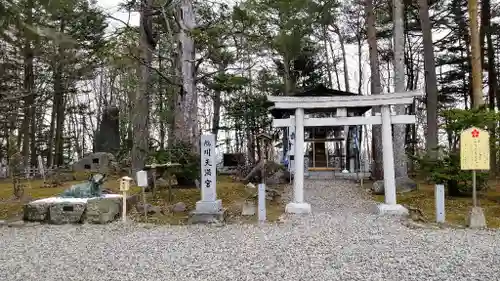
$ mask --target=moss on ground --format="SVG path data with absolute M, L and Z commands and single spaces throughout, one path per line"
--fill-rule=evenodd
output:
M 434 185 L 421 182 L 419 182 L 418 189 L 419 190 L 407 193 L 397 194 L 397 200 L 399 204 L 406 205 L 420 209 L 429 222 L 435 222 L 435 210 Z M 489 189 L 477 193 L 479 205 L 483 208 L 488 228 L 500 228 L 500 184 L 496 181 L 489 181 Z M 472 205 L 472 198 L 468 197 L 452 197 L 446 196 L 445 206 L 446 214 L 446 222 L 455 225 L 465 226 L 468 211 Z M 375 201 L 384 202 L 384 195 L 373 195 Z M 372 183 L 367 181 L 364 188 L 370 188 Z
M 190 211 L 194 209 L 197 201 L 200 200 L 200 192 L 198 188 L 184 189 L 173 188 L 170 202 L 168 190 L 159 190 L 154 198 L 149 192 L 146 197 L 147 202 L 160 207 L 165 210 L 168 210 L 170 206 L 178 202 L 182 202 L 186 204 L 187 208 L 186 212 L 176 213 L 166 212 L 149 217 L 147 222 L 163 224 L 182 224 L 186 223 Z M 248 222 L 256 221 L 256 215 L 249 218 L 241 217 L 241 207 L 244 201 L 255 194 L 256 190 L 250 190 L 241 183 L 233 181 L 230 177 L 222 176 L 217 179 L 217 195 L 222 201 L 223 206 L 227 209 L 228 217 L 229 222 L 241 221 Z M 12 183 L 8 180 L 2 180 L 0 183 L 0 219 L 7 219 L 21 215 L 24 202 L 17 200 L 12 200 Z M 25 197 L 33 199 L 37 199 L 55 196 L 61 193 L 72 185 L 83 181 L 76 181 L 64 183 L 62 187 L 48 188 L 43 187 L 43 180 L 35 180 L 29 182 L 28 186 L 25 190 Z M 267 217 L 268 221 L 276 221 L 283 212 L 284 208 L 281 202 L 271 202 L 267 201 Z M 119 183 L 118 178 L 108 178 L 103 187 L 119 193 Z M 141 194 L 141 189 L 136 186 L 132 186 L 130 194 Z M 142 216 L 134 211 L 130 216 L 139 221 L 143 220 Z M 284 186 L 277 187 L 282 190 Z M 81 176 L 84 179 L 89 178 Z

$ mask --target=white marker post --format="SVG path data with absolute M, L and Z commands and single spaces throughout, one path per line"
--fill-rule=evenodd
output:
M 266 221 L 266 188 L 265 184 L 262 183 L 258 185 L 258 221 L 262 223 Z
M 439 185 L 435 185 L 435 194 L 436 214 L 436 222 L 439 223 L 444 223 L 445 221 L 445 194 L 444 185 L 440 184 Z
M 146 201 L 145 190 L 148 185 L 148 179 L 147 172 L 143 170 L 136 172 L 137 185 L 142 188 L 142 197 L 144 209 L 144 216 L 146 222 L 147 220 L 147 214 Z
M 41 155 L 38 155 L 37 159 L 38 161 L 38 166 L 39 172 L 42 177 L 44 180 L 44 182 L 46 178 L 45 173 L 43 162 Z
M 126 217 L 127 207 L 126 207 L 127 191 L 128 191 L 130 187 L 130 183 L 132 180 L 132 178 L 125 176 L 120 179 L 120 191 L 122 191 L 122 220 L 124 224 L 126 221 Z

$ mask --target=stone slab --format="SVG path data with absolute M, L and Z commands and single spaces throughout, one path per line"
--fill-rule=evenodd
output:
M 291 202 L 286 205 L 285 210 L 286 213 L 299 214 L 310 214 L 311 212 L 311 205 L 307 203 L 299 203 Z
M 403 206 L 399 204 L 390 204 L 392 205 L 386 204 L 378 204 L 376 209 L 376 213 L 379 215 L 386 216 L 407 216 L 409 215 L 409 211 Z
M 225 221 L 227 213 L 225 209 L 221 209 L 220 211 L 212 213 L 201 213 L 197 211 L 196 210 L 191 212 L 188 221 L 188 223 L 193 224 L 217 224 L 222 223 Z
M 486 228 L 486 221 L 484 213 L 482 208 L 480 207 L 471 207 L 468 213 L 467 222 L 467 226 L 470 228 L 476 228 L 474 229 L 482 228 Z
M 416 190 L 418 187 L 417 183 L 411 179 L 406 177 L 400 177 L 395 179 L 396 190 L 398 193 L 402 193 L 409 192 Z M 384 180 L 378 180 L 373 183 L 372 188 L 373 193 L 377 195 L 383 195 L 385 191 Z
M 219 200 L 211 201 L 200 201 L 196 202 L 196 211 L 197 213 L 214 214 L 219 213 L 222 209 L 222 203 L 221 199 L 217 199 Z
M 46 202 L 30 202 L 32 203 L 25 204 L 23 210 L 23 220 L 28 221 L 36 221 L 40 222 L 45 221 L 48 219 L 49 208 L 51 204 L 52 203 Z
M 256 213 L 256 207 L 254 203 L 252 202 L 245 202 L 242 207 L 242 210 L 241 215 L 244 216 L 254 216 Z

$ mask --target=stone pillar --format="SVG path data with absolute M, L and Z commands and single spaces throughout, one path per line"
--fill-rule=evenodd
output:
M 201 135 L 200 145 L 201 151 L 201 180 L 200 184 L 201 194 L 201 200 L 196 203 L 196 209 L 190 213 L 189 221 L 192 223 L 209 223 L 215 221 L 223 221 L 225 211 L 222 207 L 222 203 L 221 199 L 217 199 L 216 190 L 216 149 L 215 151 L 216 143 L 216 139 L 214 134 L 207 134 L 205 135 Z
M 402 206 L 396 203 L 396 192 L 395 175 L 394 164 L 393 145 L 391 117 L 391 110 L 389 105 L 381 106 L 382 129 L 381 127 L 382 136 L 384 180 L 385 204 L 379 205 L 378 210 L 379 214 L 400 215 L 408 214 L 408 210 Z
M 285 210 L 288 213 L 310 213 L 311 209 L 310 205 L 304 202 L 304 109 L 298 107 L 295 112 L 295 140 L 294 179 L 293 198 L 293 202 L 288 203 Z
M 384 179 L 385 197 L 385 203 L 391 205 L 396 204 L 396 199 L 395 176 L 394 167 L 393 144 L 391 120 L 390 106 L 381 106 L 382 130 L 383 156 Z

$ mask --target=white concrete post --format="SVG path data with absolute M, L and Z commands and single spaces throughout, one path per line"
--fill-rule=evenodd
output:
M 265 222 L 266 220 L 266 185 L 263 183 L 262 183 L 258 185 L 258 221 L 261 222 Z
M 396 205 L 396 194 L 395 177 L 394 164 L 393 147 L 393 143 L 391 121 L 391 114 L 389 105 L 381 106 L 382 127 L 381 134 L 382 132 L 383 155 L 384 182 L 385 198 L 385 203 L 389 205 Z
M 298 107 L 295 112 L 295 154 L 294 169 L 295 173 L 294 178 L 294 200 L 296 203 L 300 203 L 304 202 L 303 188 L 304 182 L 304 119 L 304 109 Z
M 311 213 L 311 206 L 304 202 L 304 134 L 304 108 L 297 108 L 295 112 L 295 148 L 294 175 L 294 179 L 293 202 L 286 205 L 285 211 L 288 213 L 293 213 L 297 214 L 304 213 Z
M 444 223 L 445 221 L 445 198 L 444 185 L 435 185 L 435 194 L 436 214 L 436 222 L 439 223 Z

